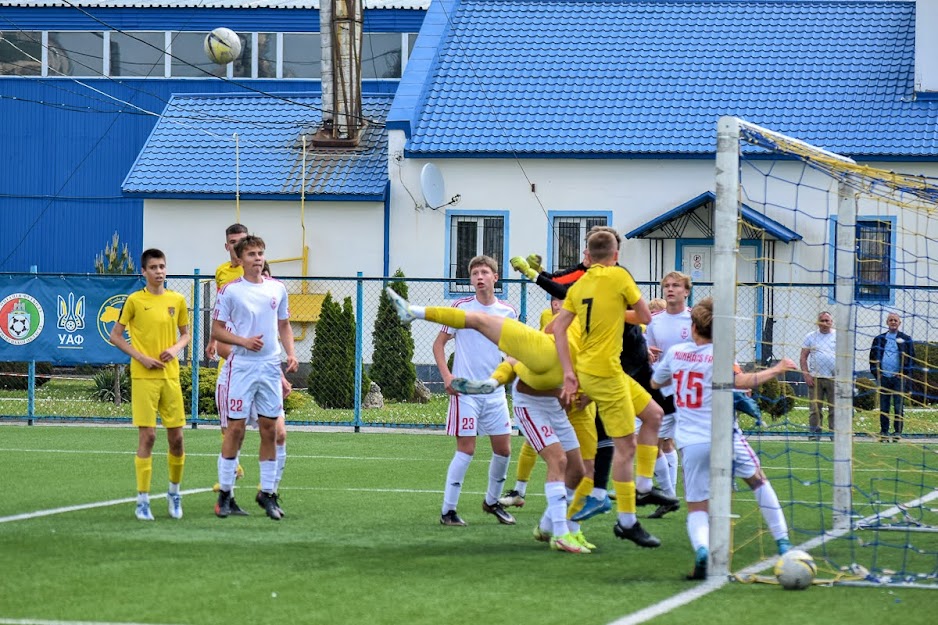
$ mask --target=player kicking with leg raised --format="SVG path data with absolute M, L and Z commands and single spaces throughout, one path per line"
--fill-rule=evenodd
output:
M 688 507 L 687 530 L 695 555 L 694 568 L 688 579 L 706 580 L 709 551 L 709 526 L 708 503 L 710 495 L 710 452 L 711 448 L 713 348 L 712 339 L 712 299 L 708 297 L 696 304 L 691 311 L 691 333 L 693 341 L 670 347 L 656 368 L 651 384 L 660 388 L 673 383 L 676 409 L 676 439 L 681 452 L 685 478 L 685 499 Z M 756 455 L 747 442 L 738 425 L 734 421 L 733 438 L 733 475 L 745 480 L 752 489 L 765 521 L 777 544 L 779 555 L 790 549 L 787 524 L 774 489 L 761 469 Z M 754 388 L 772 378 L 797 367 L 793 360 L 785 358 L 772 367 L 755 373 L 735 373 L 734 383 L 737 388 Z
M 230 514 L 231 489 L 234 483 L 238 455 L 247 417 L 256 409 L 261 439 L 259 457 L 261 489 L 257 495 L 257 502 L 271 519 L 280 520 L 281 516 L 275 491 L 277 478 L 276 439 L 277 421 L 283 417 L 283 391 L 281 383 L 280 355 L 282 350 L 286 355 L 286 372 L 296 371 L 298 365 L 294 352 L 293 333 L 290 325 L 286 290 L 281 282 L 263 277 L 265 244 L 259 237 L 247 236 L 236 245 L 236 252 L 244 268 L 244 277 L 227 284 L 219 294 L 213 314 L 212 336 L 218 341 L 233 346 L 228 365 L 227 397 L 229 426 L 226 432 L 218 462 L 218 475 L 221 488 L 215 510 L 217 516 L 224 518 Z
M 518 363 L 501 363 L 495 370 L 495 378 L 485 373 L 481 379 L 452 378 L 449 385 L 463 397 L 485 396 L 502 387 L 515 371 L 524 384 L 516 395 L 516 413 L 522 433 L 548 463 L 548 483 L 545 487 L 548 498 L 548 511 L 535 531 L 535 538 L 542 541 L 554 539 L 552 547 L 559 550 L 578 553 L 587 553 L 596 547 L 587 542 L 577 524 L 566 520 L 567 504 L 584 471 L 576 435 L 557 398 L 557 390 L 563 378 L 552 337 L 513 319 L 478 311 L 467 311 L 457 308 L 412 306 L 389 287 L 386 292 L 394 304 L 400 318 L 405 323 L 420 319 L 442 323 L 451 328 L 475 330 L 502 351 L 517 358 Z M 551 431 L 544 437 L 543 426 Z
M 166 265 L 165 255 L 158 249 L 148 249 L 142 253 L 141 266 L 146 282 L 145 288 L 130 295 L 123 305 L 119 319 L 114 325 L 110 334 L 111 343 L 131 357 L 132 399 L 133 422 L 139 433 L 135 465 L 138 496 L 135 515 L 139 520 L 154 521 L 150 506 L 149 496 L 152 474 L 152 451 L 154 443 L 157 411 L 166 430 L 169 447 L 168 459 L 169 487 L 167 496 L 169 513 L 172 518 L 179 519 L 183 516 L 180 489 L 185 460 L 182 430 L 185 424 L 184 406 L 179 378 L 178 354 L 190 341 L 187 305 L 181 294 L 165 289 Z M 125 328 L 130 330 L 130 343 L 124 337 Z
M 535 373 L 542 375 L 554 370 L 558 380 L 554 382 L 559 385 L 561 369 L 557 350 L 554 345 L 554 338 L 514 320 L 452 308 L 415 306 L 409 304 L 395 293 L 388 292 L 402 321 L 406 323 L 419 319 L 438 322 L 453 328 L 468 328 L 476 330 L 498 346 L 502 351 L 518 360 Z M 619 505 L 631 508 L 631 519 L 625 518 L 626 527 L 617 525 L 616 535 L 633 541 L 643 546 L 658 547 L 661 541 L 646 533 L 635 521 L 636 490 L 634 481 L 631 488 Z M 661 497 L 657 490 L 653 490 L 650 477 L 645 477 L 639 486 L 639 490 L 644 499 L 655 504 L 668 503 L 674 500 Z M 634 385 L 646 398 L 641 404 L 640 417 L 647 416 L 644 412 L 657 410 L 660 418 L 660 410 L 651 400 L 647 392 Z M 646 475 L 651 475 L 656 449 L 650 446 L 645 455 Z M 629 425 L 612 422 L 618 428 L 634 428 L 634 412 Z M 634 453 L 634 436 L 630 454 L 625 452 L 630 464 Z M 617 363 L 620 347 L 613 346 L 616 351 L 614 357 Z M 497 382 L 492 381 L 489 388 L 496 388 Z M 608 234 L 614 247 L 615 239 Z M 617 332 L 621 340 L 622 327 Z M 621 314 L 624 320 L 625 312 L 624 307 Z M 479 377 L 489 375 L 483 372 Z

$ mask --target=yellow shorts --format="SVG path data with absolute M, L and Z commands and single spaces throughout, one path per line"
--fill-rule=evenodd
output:
M 576 434 L 577 439 L 580 445 L 581 456 L 585 460 L 593 460 L 596 454 L 598 439 L 595 420 L 596 414 L 596 404 L 592 402 L 581 410 L 575 410 L 568 412 L 567 416 Z
M 534 390 L 548 390 L 559 388 L 563 382 L 563 374 L 553 337 L 512 319 L 506 319 L 503 325 L 498 347 L 509 356 L 519 361 L 515 369 L 519 377 Z
M 636 415 L 642 412 L 651 400 L 651 395 L 629 376 L 623 372 L 612 377 L 599 377 L 584 373 L 577 374 L 581 390 L 594 401 L 607 434 L 613 439 L 634 434 Z
M 156 416 L 158 411 L 162 424 L 166 428 L 176 428 L 185 426 L 185 415 L 184 406 L 180 384 L 178 379 L 159 379 L 137 378 L 132 380 L 132 404 L 133 424 L 138 427 L 156 427 Z

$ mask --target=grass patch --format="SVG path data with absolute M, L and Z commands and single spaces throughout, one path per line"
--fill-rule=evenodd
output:
M 154 498 L 155 523 L 136 522 L 131 502 L 12 521 L 3 518 L 43 510 L 128 498 L 134 495 L 133 453 L 138 435 L 131 427 L 1 426 L 0 467 L 4 487 L 0 505 L 0 588 L 0 619 L 199 624 L 380 623 L 482 622 L 507 605 L 511 621 L 523 625 L 604 624 L 695 587 L 682 578 L 693 562 L 685 528 L 685 510 L 643 524 L 664 541 L 658 550 L 643 550 L 612 537 L 612 515 L 596 518 L 583 528 L 600 550 L 585 557 L 556 553 L 531 539 L 531 530 L 544 509 L 542 463 L 537 464 L 525 508 L 517 510 L 518 525 L 502 527 L 480 509 L 489 452 L 482 444 L 467 476 L 459 509 L 469 528 L 447 528 L 438 523 L 444 476 L 455 446 L 450 437 L 406 434 L 289 432 L 289 456 L 282 490 L 287 517 L 279 523 L 268 520 L 251 500 L 257 484 L 257 434 L 248 433 L 242 459 L 248 475 L 239 485 L 238 498 L 252 516 L 217 520 L 212 511 L 219 432 L 207 429 L 185 430 L 187 459 L 183 488 L 207 491 L 184 496 L 185 519 L 169 520 L 163 500 Z M 809 613 L 813 625 L 878 625 L 884 622 L 923 625 L 933 622 L 933 592 L 893 588 L 813 588 L 805 592 L 788 592 L 774 586 L 733 584 L 650 622 L 678 624 L 751 620 L 754 614 Z M 808 505 L 830 496 L 830 444 L 754 442 L 793 522 L 795 541 L 814 534 L 824 519 L 821 507 Z M 902 494 L 935 487 L 938 474 L 923 447 L 907 443 L 892 446 L 863 441 L 855 446 L 858 475 L 890 484 Z M 740 569 L 772 552 L 748 491 L 735 494 L 736 529 L 733 568 Z M 155 496 L 166 485 L 165 437 L 158 431 L 153 482 Z M 935 545 L 927 535 L 905 537 L 931 551 L 931 567 L 935 565 Z

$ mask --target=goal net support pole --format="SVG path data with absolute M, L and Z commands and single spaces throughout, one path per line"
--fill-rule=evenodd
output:
M 739 161 L 740 139 L 740 120 L 732 117 L 721 117 L 718 123 L 716 162 L 714 240 L 712 275 L 721 277 L 713 284 L 714 315 L 713 319 L 714 353 L 710 479 L 710 560 L 708 570 L 710 576 L 724 578 L 730 573 L 732 461 L 734 412 L 732 393 L 733 389 L 736 336 L 736 263 L 740 184 Z
M 731 503 L 734 410 L 732 399 L 736 342 L 737 264 L 741 196 L 740 151 L 744 131 L 776 144 L 781 152 L 792 150 L 810 157 L 852 163 L 851 160 L 732 117 L 721 117 L 718 122 L 716 163 L 713 274 L 721 277 L 713 285 L 714 314 L 713 323 L 714 349 L 712 436 L 710 474 L 710 552 L 709 575 L 722 578 L 730 573 L 731 529 L 732 518 Z M 853 477 L 852 473 L 853 403 L 854 305 L 857 203 L 848 180 L 849 172 L 839 181 L 833 316 L 837 330 L 836 351 L 834 425 L 834 471 L 832 524 L 834 530 L 848 530 L 851 523 Z
M 851 523 L 852 497 L 853 411 L 853 385 L 855 337 L 854 300 L 855 276 L 857 203 L 854 195 L 842 179 L 838 186 L 838 218 L 836 232 L 836 254 L 835 301 L 833 316 L 836 332 L 836 346 L 834 422 L 833 495 L 832 526 L 834 530 L 849 530 Z

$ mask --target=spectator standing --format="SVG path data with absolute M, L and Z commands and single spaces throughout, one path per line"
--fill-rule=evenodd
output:
M 891 406 L 894 414 L 892 440 L 897 441 L 901 438 L 904 422 L 903 415 L 904 393 L 914 367 L 914 349 L 912 337 L 898 330 L 902 320 L 897 313 L 888 313 L 886 320 L 887 332 L 880 334 L 873 339 L 869 357 L 870 370 L 879 387 L 880 413 L 880 436 L 883 441 L 890 440 L 889 427 Z

